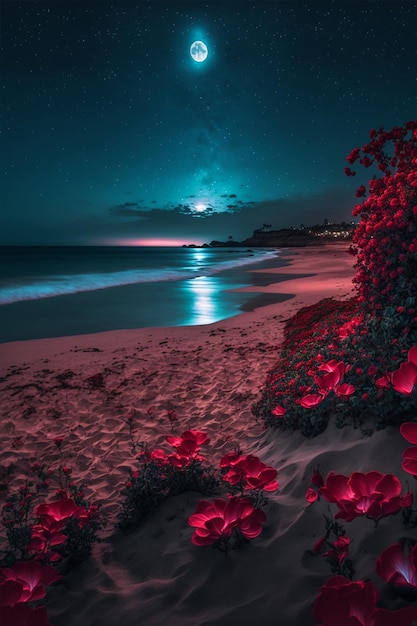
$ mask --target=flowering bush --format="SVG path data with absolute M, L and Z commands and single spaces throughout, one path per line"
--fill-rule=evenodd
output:
M 213 545 L 224 552 L 239 545 L 246 539 L 254 539 L 262 533 L 262 526 L 266 518 L 264 512 L 254 507 L 252 503 L 247 499 L 233 496 L 227 500 L 218 498 L 211 502 L 203 500 L 198 503 L 195 513 L 190 516 L 188 520 L 189 525 L 196 528 L 192 537 L 192 544 L 199 546 Z
M 294 318 L 285 330 L 285 339 L 279 361 L 268 374 L 260 399 L 253 408 L 255 415 L 263 418 L 267 426 L 297 429 L 308 437 L 315 436 L 325 429 L 331 416 L 336 416 L 336 425 L 341 427 L 349 421 L 355 426 L 361 425 L 365 417 L 373 417 L 377 429 L 389 424 L 398 424 L 414 417 L 416 408 L 417 388 L 412 377 L 411 384 L 403 378 L 404 364 L 410 369 L 415 367 L 417 339 L 417 330 L 403 334 L 405 320 L 398 313 L 379 322 L 359 312 L 355 301 L 338 303 L 326 300 L 301 310 L 295 317 L 301 330 L 299 339 L 294 329 Z M 302 328 L 309 328 L 309 335 L 305 337 Z M 381 335 L 382 325 L 386 333 Z
M 46 470 L 44 465 L 37 463 L 31 466 L 40 479 L 37 485 L 30 481 L 8 496 L 2 511 L 2 523 L 5 528 L 9 546 L 0 560 L 0 565 L 12 566 L 16 561 L 27 561 L 32 559 L 45 564 L 54 563 L 66 557 L 73 562 L 84 558 L 90 554 L 93 543 L 99 541 L 98 532 L 103 526 L 100 508 L 84 498 L 83 486 L 77 486 L 71 479 L 71 469 L 66 466 L 60 466 L 55 474 L 52 469 Z M 59 488 L 55 491 L 55 495 L 59 500 L 41 503 L 35 507 L 35 503 L 42 497 L 42 493 L 48 489 L 55 478 Z
M 401 496 L 402 487 L 398 478 L 391 474 L 382 474 L 376 471 L 366 473 L 354 472 L 350 477 L 330 472 L 325 483 L 319 490 L 320 494 L 328 501 L 336 504 L 339 510 L 335 517 L 351 521 L 358 516 L 365 516 L 377 522 L 382 518 L 396 513 L 405 507 L 410 507 L 413 501 L 413 495 L 409 492 Z
M 321 588 L 313 609 L 313 617 L 320 626 L 364 626 L 413 626 L 414 620 L 417 616 L 417 607 L 412 606 L 392 611 L 377 607 L 379 596 L 372 582 L 366 582 L 362 580 L 351 581 L 343 576 L 336 575 L 330 578 Z
M 130 475 L 122 492 L 124 499 L 119 516 L 119 528 L 125 532 L 137 527 L 148 514 L 155 510 L 158 505 L 166 498 L 189 490 L 193 490 L 201 493 L 214 493 L 218 487 L 218 479 L 211 464 L 200 455 L 201 446 L 207 444 L 210 440 L 204 432 L 191 430 L 183 432 L 181 437 L 167 435 L 166 440 L 175 450 L 172 454 L 166 454 L 164 450 L 157 448 L 150 452 L 145 447 L 137 458 L 138 468 L 130 471 Z
M 360 148 L 353 149 L 347 158 L 350 165 L 358 162 L 366 168 L 372 167 L 375 174 L 369 182 L 369 195 L 362 203 L 355 206 L 353 216 L 360 216 L 360 222 L 354 233 L 351 251 L 356 257 L 357 274 L 354 280 L 358 289 L 359 299 L 367 310 L 380 317 L 387 306 L 415 309 L 417 294 L 417 237 L 417 121 L 410 121 L 402 127 L 394 127 L 390 132 L 383 129 L 370 131 L 370 141 Z M 361 185 L 356 194 L 358 198 L 367 194 L 365 185 Z M 355 175 L 351 168 L 345 168 L 345 173 L 349 176 Z M 383 177 L 377 178 L 376 174 L 379 170 Z M 409 313 L 410 321 L 416 313 Z
M 166 436 L 166 442 L 175 449 L 171 455 L 158 448 L 150 452 L 145 447 L 137 458 L 139 465 L 138 469 L 130 470 L 130 475 L 121 494 L 125 496 L 119 516 L 119 528 L 125 532 L 138 526 L 147 514 L 151 512 L 166 498 L 189 490 L 201 493 L 212 493 L 219 492 L 222 478 L 230 497 L 230 506 L 219 498 L 211 504 L 204 500 L 198 504 L 197 513 L 206 516 L 192 519 L 201 521 L 195 532 L 193 542 L 197 545 L 208 545 L 213 543 L 222 550 L 226 551 L 242 542 L 243 538 L 253 538 L 254 529 L 262 530 L 262 526 L 254 522 L 265 519 L 265 514 L 259 510 L 266 502 L 265 492 L 275 491 L 278 487 L 276 470 L 263 464 L 255 455 L 244 455 L 239 451 L 230 452 L 221 459 L 220 466 L 223 476 L 200 454 L 201 446 L 208 444 L 210 440 L 204 432 L 191 430 L 183 432 L 181 436 L 172 435 Z M 220 518 L 223 513 L 225 517 L 220 524 Z M 129 427 L 132 434 L 132 425 L 130 421 Z M 235 497 L 239 491 L 241 498 Z

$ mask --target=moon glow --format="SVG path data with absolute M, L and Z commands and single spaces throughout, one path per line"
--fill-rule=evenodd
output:
M 208 49 L 206 45 L 203 41 L 198 40 L 194 41 L 190 47 L 190 54 L 194 61 L 200 63 L 205 61 L 208 55 Z

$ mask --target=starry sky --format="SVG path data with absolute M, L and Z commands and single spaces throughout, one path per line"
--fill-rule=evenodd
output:
M 367 142 L 369 129 L 401 125 L 417 115 L 417 3 L 413 1 L 299 0 L 273 1 L 201 0 L 119 0 L 1 0 L 2 136 L 0 243 L 8 245 L 151 244 L 199 243 L 231 237 L 239 241 L 266 223 L 278 228 L 331 221 L 351 221 L 357 186 L 369 179 L 369 170 L 348 179 L 344 174 L 345 158 L 352 148 Z M 195 40 L 204 41 L 209 53 L 204 63 L 192 60 L 189 47 Z

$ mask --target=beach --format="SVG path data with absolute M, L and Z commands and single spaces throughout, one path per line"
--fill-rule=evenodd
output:
M 2 409 L 0 467 L 2 474 L 1 505 L 9 491 L 24 483 L 30 464 L 43 461 L 53 467 L 63 462 L 72 468 L 72 480 L 85 483 L 89 499 L 100 504 L 107 520 L 101 543 L 94 546 L 92 556 L 68 572 L 60 582 L 48 588 L 46 605 L 52 626 L 113 626 L 119 619 L 124 625 L 211 626 L 250 625 L 313 626 L 312 607 L 320 587 L 332 575 L 324 559 L 309 552 L 324 531 L 325 502 L 308 505 L 304 496 L 316 467 L 326 476 L 330 471 L 346 474 L 376 470 L 396 474 L 404 482 L 407 476 L 401 468 L 401 451 L 406 447 L 397 429 L 387 429 L 366 437 L 352 428 L 336 429 L 332 423 L 322 435 L 309 441 L 299 433 L 266 430 L 251 413 L 268 371 L 279 358 L 284 325 L 299 309 L 326 298 L 347 299 L 354 295 L 352 280 L 355 272 L 346 242 L 283 251 L 287 266 L 259 270 L 269 276 L 264 285 L 245 287 L 239 291 L 256 293 L 255 309 L 213 324 L 121 330 L 94 334 L 5 343 L 0 351 Z M 137 464 L 127 423 L 131 414 L 135 440 L 148 447 L 168 449 L 165 437 L 188 430 L 204 431 L 211 440 L 200 452 L 215 465 L 228 452 L 238 448 L 278 470 L 279 491 L 269 495 L 264 532 L 245 547 L 227 554 L 191 544 L 192 528 L 186 523 L 202 496 L 191 491 L 167 500 L 133 532 L 125 536 L 114 527 L 128 473 Z M 375 557 L 403 532 L 400 516 L 383 519 L 376 528 L 370 520 L 358 519 L 350 523 L 351 553 L 362 578 L 373 577 Z M 397 599 L 392 596 L 390 609 L 397 608 Z M 61 450 L 53 441 L 62 436 Z M 268 304 L 282 294 L 282 301 Z

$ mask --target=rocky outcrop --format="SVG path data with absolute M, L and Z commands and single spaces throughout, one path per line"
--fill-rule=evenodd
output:
M 291 229 L 281 229 L 283 230 L 269 231 L 255 230 L 252 236 L 241 242 L 241 246 L 260 247 L 301 247 L 313 245 L 319 245 L 323 243 L 323 238 L 304 232 L 306 231 Z

